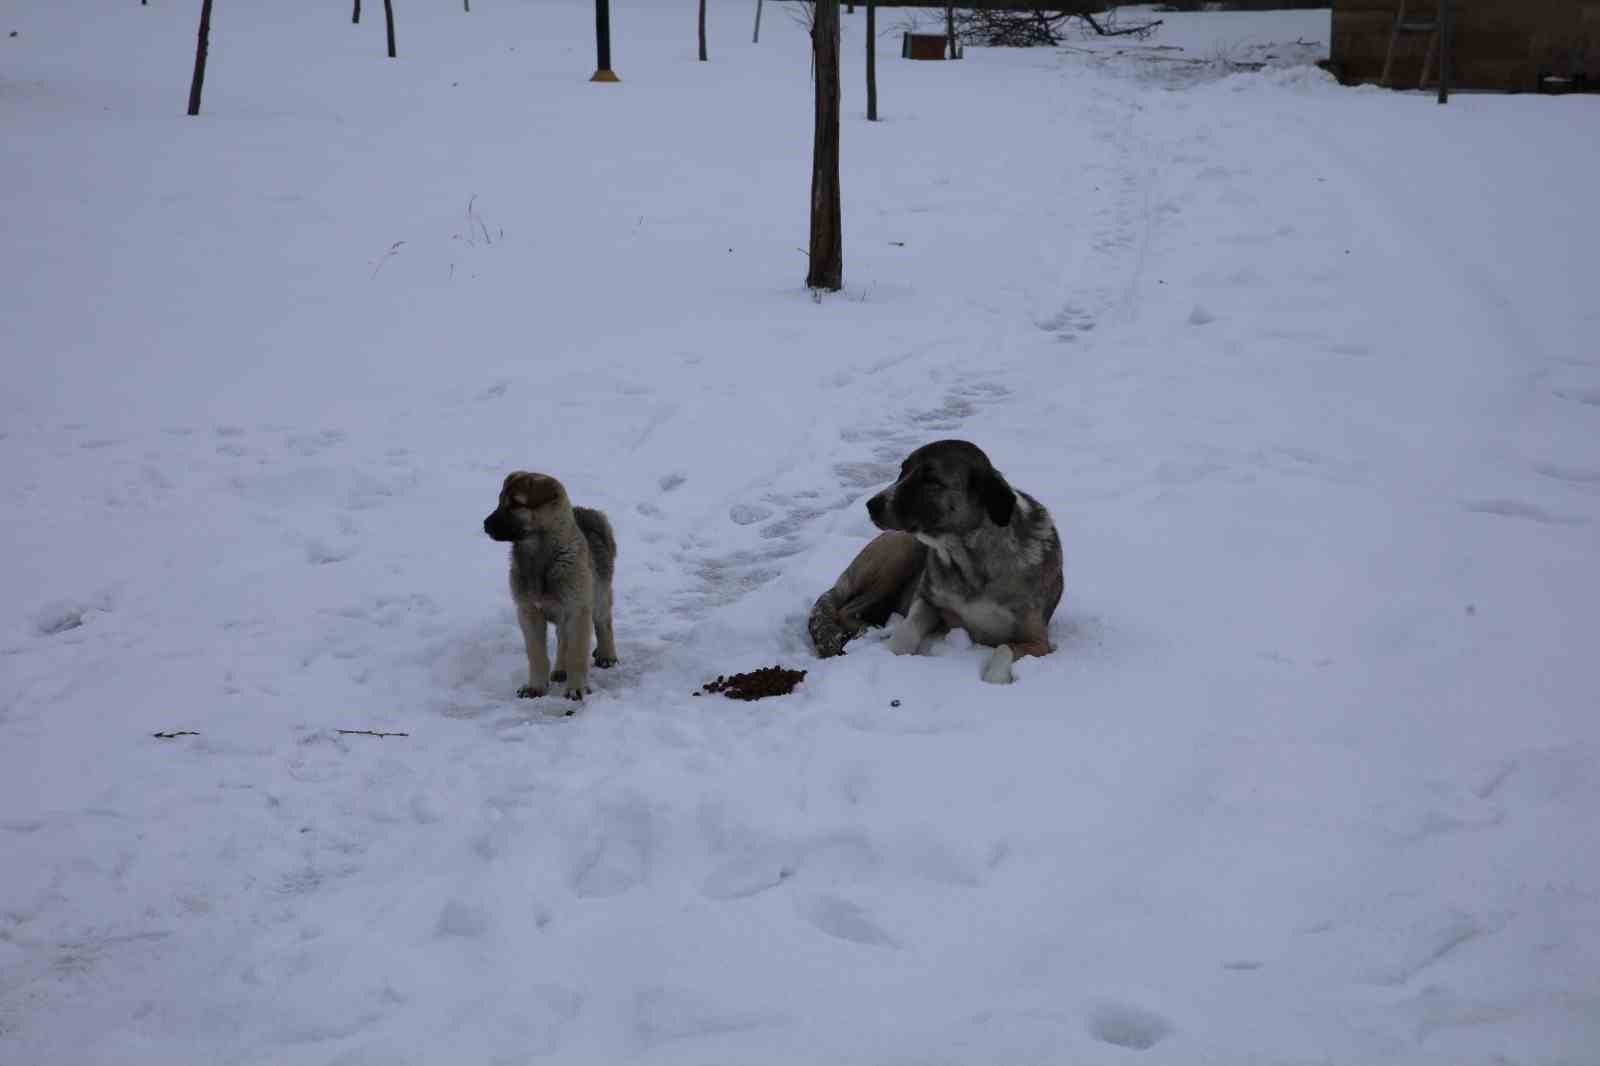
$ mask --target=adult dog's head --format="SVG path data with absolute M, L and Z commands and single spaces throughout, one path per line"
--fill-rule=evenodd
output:
M 564 487 L 555 478 L 539 473 L 518 471 L 507 475 L 500 493 L 497 508 L 486 517 L 483 524 L 484 532 L 495 541 L 514 542 L 531 538 L 551 528 L 571 510 Z
M 970 533 L 988 521 L 1001 526 L 1009 524 L 1016 505 L 1016 494 L 981 449 L 968 441 L 946 440 L 924 445 L 910 454 L 901 465 L 899 480 L 867 501 L 868 514 L 878 528 L 931 536 Z

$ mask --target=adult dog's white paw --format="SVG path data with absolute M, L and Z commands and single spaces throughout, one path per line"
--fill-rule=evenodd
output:
M 1016 656 L 1008 645 L 1001 645 L 995 649 L 985 664 L 981 676 L 983 681 L 994 684 L 1009 684 L 1015 680 L 1012 668 Z
M 903 620 L 895 630 L 888 643 L 891 652 L 896 655 L 902 655 L 915 654 L 922 643 L 922 636 L 908 620 Z

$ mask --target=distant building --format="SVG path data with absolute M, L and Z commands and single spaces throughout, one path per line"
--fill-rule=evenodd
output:
M 1454 24 L 1451 83 L 1455 88 L 1512 91 L 1600 90 L 1600 0 L 1453 0 Z M 1332 31 L 1328 68 L 1345 83 L 1378 82 L 1385 66 L 1400 0 L 1332 0 Z M 1397 39 L 1390 85 L 1403 88 L 1417 88 L 1432 34 L 1421 32 L 1403 34 Z M 1436 18 L 1435 0 L 1412 0 L 1407 5 L 1407 22 L 1427 22 Z

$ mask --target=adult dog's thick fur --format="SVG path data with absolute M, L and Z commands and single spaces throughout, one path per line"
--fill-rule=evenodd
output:
M 529 672 L 529 682 L 516 693 L 523 698 L 544 696 L 552 681 L 564 683 L 563 696 L 577 700 L 592 692 L 588 685 L 591 628 L 595 639 L 594 664 L 604 669 L 617 663 L 612 614 L 612 583 L 616 554 L 615 538 L 606 516 L 598 510 L 571 505 L 562 483 L 549 475 L 519 471 L 506 476 L 496 509 L 483 520 L 484 532 L 494 540 L 510 543 L 510 588 L 525 641 Z M 553 622 L 557 630 L 556 669 L 552 672 L 548 656 L 546 626 Z
M 1013 680 L 1012 664 L 1018 657 L 1049 654 L 1048 625 L 1063 592 L 1063 561 L 1059 536 L 1047 509 L 1030 495 L 1013 489 L 978 447 L 966 441 L 946 440 L 922 446 L 905 459 L 896 482 L 867 501 L 869 516 L 885 532 L 870 542 L 811 610 L 809 632 L 820 656 L 840 654 L 846 642 L 868 625 L 882 624 L 894 612 L 905 616 L 889 641 L 895 654 L 915 654 L 927 638 L 952 627 L 964 628 L 974 642 L 995 647 L 981 674 L 985 681 L 1004 683 Z

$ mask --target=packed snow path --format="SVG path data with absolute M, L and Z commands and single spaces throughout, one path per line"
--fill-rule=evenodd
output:
M 0 1063 L 605 1064 L 1593 1066 L 1600 1047 L 1600 740 L 1592 634 L 1600 630 L 1600 323 L 1585 258 L 1600 241 L 1588 176 L 1600 169 L 1592 101 L 1462 96 L 1443 112 L 1421 97 L 1338 89 L 1311 68 L 1173 80 L 1158 53 L 972 51 L 961 65 L 882 62 L 884 123 L 870 127 L 846 78 L 846 293 L 814 303 L 800 288 L 810 139 L 806 36 L 778 7 L 750 46 L 747 4 L 712 4 L 712 63 L 694 63 L 690 11 L 616 2 L 618 87 L 586 84 L 591 26 L 585 3 L 399 11 L 400 60 L 382 58 L 381 29 L 316 2 L 218 13 L 204 116 L 180 115 L 192 10 L 67 2 L 10 11 L 0 107 L 10 197 L 0 207 L 0 488 L 10 533 L 0 586 Z M 979 683 L 980 652 L 952 637 L 931 658 L 895 659 L 870 638 L 826 664 L 808 659 L 802 613 L 871 532 L 860 501 L 920 442 L 968 437 L 1057 515 L 1069 578 L 1049 660 L 1024 660 L 1010 688 Z M 507 469 L 548 470 L 617 526 L 620 664 L 578 715 L 512 698 L 523 663 L 498 547 L 478 530 Z M 1326 33 L 1326 14 L 1165 17 L 1190 55 Z M 748 705 L 690 694 L 711 676 L 776 662 L 811 670 L 794 697 Z

